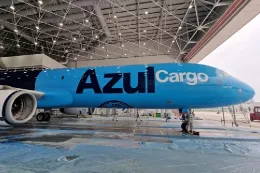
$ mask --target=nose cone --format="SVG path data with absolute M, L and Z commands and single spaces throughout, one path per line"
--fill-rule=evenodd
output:
M 255 96 L 255 91 L 252 87 L 247 84 L 244 83 L 243 86 L 242 90 L 244 91 L 246 95 L 245 96 L 246 101 L 250 100 L 251 99 Z
M 238 99 L 242 102 L 245 102 L 251 99 L 255 96 L 255 92 L 253 88 L 247 84 L 241 81 L 237 81 L 236 84 L 238 85 L 234 86 L 234 89 L 238 89 L 238 97 L 241 99 Z

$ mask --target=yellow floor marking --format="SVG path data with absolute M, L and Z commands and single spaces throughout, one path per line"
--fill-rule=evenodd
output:
M 164 135 L 162 131 L 160 131 L 162 135 Z

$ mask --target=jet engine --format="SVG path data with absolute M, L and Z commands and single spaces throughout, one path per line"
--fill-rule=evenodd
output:
M 88 115 L 86 114 L 91 115 L 94 113 L 95 109 L 96 108 L 61 108 L 60 110 L 62 113 L 74 115 Z
M 0 114 L 1 120 L 6 122 L 7 123 L 12 125 L 25 123 L 33 117 L 36 111 L 37 105 L 37 101 L 35 96 L 31 93 L 25 91 L 17 90 L 0 90 L 0 103 L 1 101 L 0 110 Z

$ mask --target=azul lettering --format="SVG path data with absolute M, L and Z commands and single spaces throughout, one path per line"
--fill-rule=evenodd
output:
M 197 81 L 203 82 L 207 82 L 209 77 L 204 73 L 194 73 L 190 72 L 176 73 L 169 73 L 168 71 L 164 70 L 160 70 L 156 72 L 156 80 L 161 83 L 170 82 L 174 83 L 175 82 L 183 82 L 185 78 L 186 80 L 188 85 L 195 85 L 199 82 Z
M 117 93 L 121 93 L 125 92 L 129 94 L 140 93 L 146 93 L 146 87 L 148 93 L 154 93 L 155 91 L 154 67 L 147 67 L 146 72 L 138 72 L 137 82 L 137 86 L 132 86 L 131 81 L 131 73 L 110 73 L 104 74 L 104 78 L 108 78 L 110 79 L 104 86 L 102 90 L 102 92 L 94 69 L 92 70 L 90 69 L 85 72 L 80 81 L 77 88 L 76 93 L 79 94 L 83 93 L 84 90 L 91 89 L 96 93 L 108 93 L 112 94 Z M 123 77 L 123 88 L 118 87 L 114 87 Z M 87 83 L 87 82 L 89 78 L 90 82 Z
M 114 85 L 121 79 L 122 73 L 110 73 L 108 74 L 104 74 L 104 78 L 111 78 L 111 79 L 103 88 L 103 93 L 122 93 L 123 91 L 123 89 L 121 88 L 113 88 Z
M 95 93 L 102 93 L 99 85 L 95 71 L 95 70 L 88 69 L 82 77 L 77 88 L 76 93 L 83 93 L 83 90 L 86 89 L 93 89 Z M 84 83 L 86 82 L 89 77 L 90 79 L 90 83 Z

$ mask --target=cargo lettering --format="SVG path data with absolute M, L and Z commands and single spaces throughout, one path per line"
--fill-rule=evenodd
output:
M 177 82 L 184 82 L 184 79 L 186 79 L 188 85 L 195 85 L 199 82 L 197 81 L 203 82 L 207 82 L 209 78 L 207 74 L 203 73 L 198 73 L 186 72 L 174 73 L 176 72 L 170 73 L 165 70 L 160 70 L 156 72 L 156 80 L 161 83 L 170 82 L 172 83 Z

